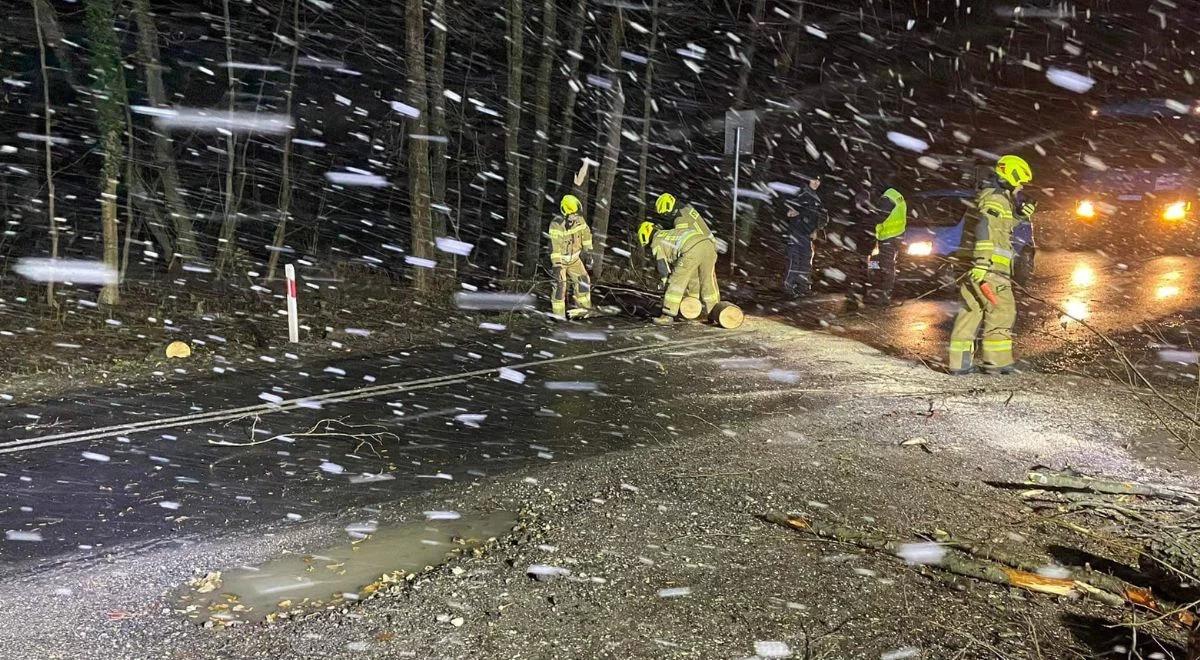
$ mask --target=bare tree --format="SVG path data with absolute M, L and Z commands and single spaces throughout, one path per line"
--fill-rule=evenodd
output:
M 655 108 L 653 93 L 654 73 L 654 59 L 657 50 L 659 23 L 659 0 L 652 0 L 651 37 L 647 55 L 647 63 L 643 81 L 643 110 L 638 177 L 638 213 L 635 221 L 640 222 L 647 218 L 648 190 L 649 143 L 651 135 L 652 118 Z M 645 261 L 645 249 L 638 243 L 633 251 L 635 268 L 640 271 Z
M 44 111 L 44 147 L 47 194 L 47 215 L 51 248 L 50 257 L 55 260 L 58 256 L 59 238 L 55 215 L 55 191 L 53 175 L 52 136 L 52 108 L 50 102 L 49 79 L 46 58 L 45 36 L 43 32 L 43 20 L 41 16 L 43 0 L 32 0 L 39 50 L 40 65 L 42 78 Z M 57 305 L 54 295 L 54 280 L 47 281 L 46 296 L 47 305 L 54 309 Z M 44 8 L 53 11 L 50 7 Z
M 170 139 L 165 133 L 155 130 L 154 135 L 154 157 L 161 170 L 161 183 L 176 236 L 176 249 L 181 257 L 186 260 L 198 259 L 200 255 L 192 221 L 193 215 L 181 193 L 182 186 Z M 139 53 L 146 76 L 147 94 L 151 103 L 156 107 L 168 106 L 163 80 L 159 44 L 159 34 L 149 7 L 149 0 L 133 0 L 133 14 L 138 27 Z
M 576 102 L 581 85 L 578 79 L 581 61 L 581 50 L 587 14 L 587 0 L 576 0 L 575 8 L 572 18 L 573 31 L 570 45 L 567 52 L 568 65 L 566 70 L 567 88 L 562 108 L 560 144 L 560 150 L 554 178 L 556 190 L 565 190 L 567 186 L 564 178 L 573 159 L 571 158 Z
M 433 49 L 429 70 L 430 96 L 430 132 L 435 138 L 432 145 L 431 161 L 432 169 L 432 203 L 437 211 L 434 217 L 434 228 L 436 235 L 446 235 L 447 210 L 446 204 L 448 139 L 445 91 L 445 69 L 449 20 L 447 14 L 445 0 L 434 0 L 433 16 L 438 24 L 434 26 L 433 41 Z
M 430 202 L 431 198 L 429 144 L 428 139 L 412 139 L 408 150 L 411 228 L 411 254 L 414 258 L 429 260 L 433 254 L 433 238 Z M 406 25 L 406 35 L 409 94 L 408 102 L 416 111 L 417 116 L 411 121 L 415 124 L 413 132 L 419 135 L 428 134 L 428 91 L 426 74 L 425 27 L 423 0 L 407 0 Z M 417 265 L 414 279 L 417 291 L 429 291 L 433 282 L 430 269 Z
M 279 255 L 284 245 L 292 198 L 291 169 L 292 139 L 290 134 L 285 134 L 281 166 L 281 176 L 277 207 L 279 216 L 272 242 L 267 268 L 267 280 L 274 279 L 278 265 Z M 293 32 L 293 50 L 289 72 L 289 81 L 286 95 L 285 114 L 290 117 L 292 112 L 297 68 L 301 43 L 303 35 L 300 26 L 300 10 L 301 0 L 294 0 L 292 16 Z
M 513 277 L 518 273 L 516 268 L 519 252 L 521 201 L 521 163 L 519 150 L 520 127 L 523 114 L 522 103 L 524 51 L 523 42 L 523 0 L 508 0 L 506 15 L 508 34 L 508 73 L 505 152 L 507 195 L 507 217 L 506 228 L 505 273 L 507 277 Z
M 751 19 L 751 28 L 747 46 L 741 55 L 742 59 L 742 66 L 735 94 L 734 109 L 741 109 L 748 89 L 756 51 L 758 37 L 765 14 L 766 0 L 754 0 Z
M 803 25 L 805 5 L 805 0 L 797 0 L 795 10 L 791 12 L 788 32 L 785 38 L 781 55 L 777 61 L 777 74 L 781 76 L 789 75 L 799 57 L 799 49 L 804 28 Z
M 104 264 L 114 273 L 119 273 L 118 198 L 125 126 L 126 88 L 120 47 L 116 37 L 112 0 L 89 0 L 86 9 L 86 23 L 90 46 L 90 54 L 100 147 L 103 154 L 103 166 L 101 172 L 101 216 Z M 111 306 L 119 304 L 119 283 L 115 280 L 102 288 L 99 298 L 100 303 Z
M 74 88 L 79 88 L 75 75 L 71 57 L 64 42 L 64 35 L 59 25 L 54 9 L 47 0 L 33 0 L 36 26 L 38 31 L 43 34 L 42 38 L 49 42 L 54 50 L 59 67 L 69 85 Z
M 556 58 L 557 0 L 544 0 L 542 16 L 542 52 L 536 81 L 535 100 L 535 130 L 533 160 L 531 168 L 531 204 L 525 232 L 524 271 L 527 276 L 535 273 L 542 242 L 542 213 L 547 194 L 548 149 L 550 128 L 550 81 L 553 64 Z
M 222 275 L 236 262 L 236 237 L 238 220 L 237 215 L 238 211 L 234 187 L 237 147 L 236 134 L 229 130 L 226 137 L 226 157 L 227 165 L 225 181 L 224 216 L 218 242 L 217 272 Z M 229 0 L 223 0 L 223 12 L 227 63 L 233 63 L 233 44 L 229 4 Z M 227 66 L 228 92 L 228 111 L 232 114 L 235 109 L 237 85 L 233 66 Z
M 595 211 L 593 215 L 593 226 L 594 240 L 592 276 L 598 280 L 603 273 L 603 261 L 607 245 L 607 236 L 612 204 L 612 196 L 620 155 L 625 97 L 618 69 L 624 37 L 624 22 L 623 11 L 619 6 L 613 9 L 608 52 L 608 67 L 612 74 L 611 104 L 607 121 L 607 136 L 598 176 Z

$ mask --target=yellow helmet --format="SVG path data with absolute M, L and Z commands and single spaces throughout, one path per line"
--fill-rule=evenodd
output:
M 997 161 L 996 172 L 1002 180 L 1008 183 L 1014 188 L 1019 188 L 1033 180 L 1032 169 L 1024 159 L 1015 155 L 1004 155 Z
M 654 233 L 657 229 L 656 225 L 651 222 L 647 221 L 642 223 L 638 228 L 637 235 L 639 244 L 644 247 L 648 246 Z
M 655 207 L 657 213 L 661 215 L 672 212 L 675 208 L 677 199 L 674 196 L 668 193 L 664 193 L 658 197 Z
M 581 202 L 576 196 L 568 194 L 561 199 L 560 206 L 560 210 L 565 217 L 576 213 L 580 210 Z

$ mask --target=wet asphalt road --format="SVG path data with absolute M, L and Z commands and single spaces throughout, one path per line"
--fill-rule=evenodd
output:
M 414 383 L 413 388 L 353 395 L 353 400 L 257 416 L 252 412 L 133 433 L 111 432 L 108 437 L 0 454 L 0 524 L 7 536 L 0 544 L 1 572 L 15 572 L 145 544 L 187 543 L 209 535 L 280 528 L 326 518 L 355 507 L 371 507 L 435 485 L 468 481 L 541 461 L 560 460 L 663 438 L 667 433 L 709 431 L 761 412 L 753 404 L 714 412 L 696 409 L 686 394 L 712 386 L 711 357 L 768 359 L 752 341 L 695 327 L 673 328 L 666 336 L 633 319 L 613 319 L 511 334 L 481 331 L 474 339 L 322 364 L 298 364 L 279 351 L 256 373 L 199 374 L 192 380 L 142 389 L 78 393 L 32 406 L 0 408 L 0 444 L 158 418 L 205 413 L 395 383 Z M 1032 294 L 1077 316 L 1118 339 L 1159 378 L 1194 384 L 1194 364 L 1175 364 L 1181 353 L 1162 354 L 1160 344 L 1170 344 L 1186 354 L 1189 328 L 1200 323 L 1197 259 L 1163 256 L 1116 264 L 1099 253 L 1043 252 Z M 797 325 L 844 334 L 896 354 L 933 363 L 941 360 L 956 302 L 945 295 L 907 301 L 892 308 L 846 311 L 838 295 L 826 295 L 805 303 L 765 302 L 755 311 Z M 1092 359 L 1095 336 L 1045 303 L 1028 301 L 1023 307 L 1017 351 L 1041 369 L 1082 370 L 1104 375 L 1105 362 Z M 331 430 L 358 435 L 297 435 L 330 418 L 363 428 Z M 702 344 L 640 352 L 642 348 L 699 338 Z M 529 368 L 531 362 L 565 357 L 573 359 Z M 211 444 L 253 441 L 264 442 L 243 448 Z M 592 353 L 628 349 L 639 351 L 589 357 Z M 771 369 L 769 362 L 749 363 L 754 368 Z M 689 365 L 688 357 L 699 354 L 707 358 Z M 513 371 L 485 371 L 512 364 Z
M 1152 256 L 1115 259 L 1098 252 L 1043 251 L 1038 257 L 1036 274 L 1027 294 L 1017 293 L 1020 312 L 1016 349 L 1019 357 L 1041 371 L 1068 371 L 1108 377 L 1118 360 L 1093 332 L 1073 319 L 1079 319 L 1118 342 L 1126 353 L 1159 382 L 1194 386 L 1196 366 L 1190 335 L 1200 331 L 1200 259 L 1183 256 Z M 898 298 L 894 307 L 848 310 L 839 294 L 823 294 L 799 304 L 776 298 L 752 311 L 782 319 L 808 328 L 821 329 L 845 335 L 894 354 L 943 366 L 948 336 L 958 305 L 955 295 L 941 291 L 915 300 L 912 295 L 925 292 L 910 285 L 907 298 Z
M 535 462 L 558 460 L 665 438 L 670 431 L 712 430 L 713 425 L 682 401 L 662 405 L 690 387 L 704 386 L 708 366 L 692 368 L 678 360 L 691 355 L 755 357 L 755 348 L 734 341 L 714 341 L 711 330 L 678 327 L 667 337 L 631 319 L 546 329 L 528 335 L 482 334 L 474 341 L 457 346 L 441 345 L 322 365 L 287 365 L 285 359 L 263 372 L 200 376 L 193 381 L 142 391 L 80 393 L 29 407 L 0 409 L 0 444 L 152 418 L 201 413 L 393 383 L 417 383 L 414 388 L 273 414 L 244 414 L 140 432 L 113 431 L 110 437 L 0 454 L 0 526 L 7 534 L 0 544 L 1 572 L 20 571 L 148 544 L 189 542 L 205 536 L 302 524 L 357 507 L 371 507 L 432 486 L 469 481 Z M 342 420 L 359 428 L 333 427 L 350 435 L 301 435 L 323 420 Z M 427 377 L 480 372 L 506 365 L 514 368 L 428 383 Z M 748 410 L 724 410 L 716 422 L 730 423 Z M 214 444 L 249 442 L 253 439 L 264 443 L 240 448 Z M 572 359 L 538 366 L 519 366 L 564 357 Z M 691 339 L 691 345 L 642 351 Z M 624 353 L 587 357 L 590 353 L 630 350 Z

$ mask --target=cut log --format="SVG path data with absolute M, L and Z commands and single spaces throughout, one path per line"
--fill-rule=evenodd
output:
M 679 316 L 684 319 L 689 320 L 699 319 L 703 312 L 703 305 L 699 299 L 694 297 L 685 297 L 681 302 L 679 309 Z
M 726 329 L 737 329 L 744 323 L 744 312 L 736 305 L 729 302 L 721 302 L 715 306 L 710 315 L 710 320 L 715 324 Z

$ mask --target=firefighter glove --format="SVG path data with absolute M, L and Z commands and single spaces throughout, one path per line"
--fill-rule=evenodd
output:
M 985 266 L 974 266 L 969 273 L 971 279 L 975 282 L 982 282 L 989 271 Z

